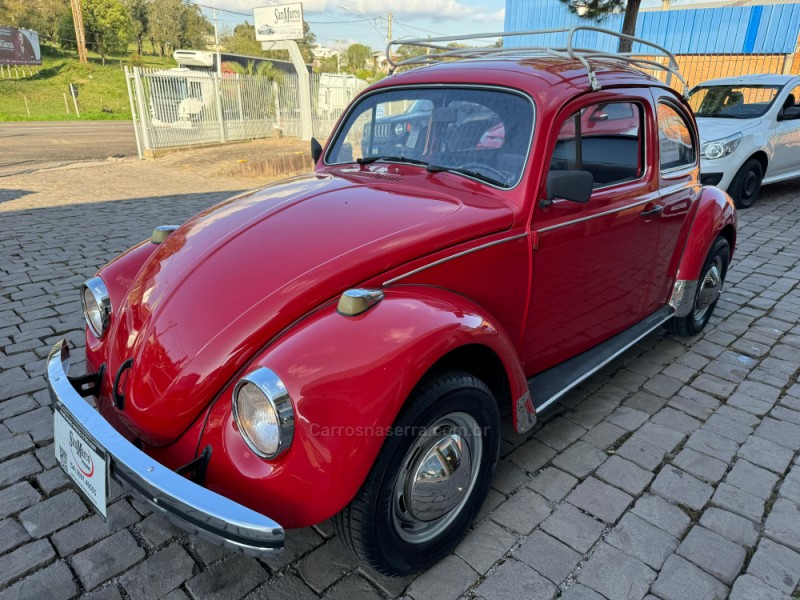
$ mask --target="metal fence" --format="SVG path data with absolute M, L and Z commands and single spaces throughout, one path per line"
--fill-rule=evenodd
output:
M 301 137 L 300 86 L 296 75 L 283 74 L 274 79 L 255 75 L 223 74 L 179 68 L 169 69 L 129 68 L 125 70 L 139 155 L 143 157 L 160 149 L 282 136 Z M 311 81 L 313 134 L 320 139 L 326 139 L 346 106 L 366 84 L 352 77 L 323 74 L 314 74 Z

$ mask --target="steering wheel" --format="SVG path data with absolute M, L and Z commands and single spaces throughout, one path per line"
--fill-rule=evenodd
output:
M 488 175 L 492 178 L 504 183 L 508 184 L 515 178 L 515 174 L 509 171 L 504 171 L 490 166 L 484 163 L 472 162 L 462 164 L 460 168 Z

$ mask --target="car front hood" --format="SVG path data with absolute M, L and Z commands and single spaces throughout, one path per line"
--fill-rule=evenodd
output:
M 175 440 L 233 376 L 274 336 L 322 303 L 382 272 L 438 250 L 510 227 L 514 217 L 509 209 L 478 195 L 465 202 L 427 188 L 382 180 L 380 173 L 354 184 L 358 171 L 351 177 L 312 175 L 298 178 L 226 201 L 196 216 L 171 234 L 146 261 L 131 285 L 123 304 L 114 313 L 114 322 L 109 332 L 108 369 L 115 375 L 129 358 L 134 361 L 119 390 L 125 394 L 125 407 L 120 416 L 127 426 L 146 443 L 159 447 Z
M 701 143 L 705 143 L 726 138 L 739 132 L 743 132 L 761 124 L 763 118 L 747 119 L 705 117 L 697 117 L 697 122 Z

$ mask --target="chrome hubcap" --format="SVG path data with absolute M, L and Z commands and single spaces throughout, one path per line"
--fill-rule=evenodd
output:
M 437 536 L 454 520 L 464 507 L 477 478 L 482 454 L 482 439 L 477 422 L 467 413 L 451 413 L 439 419 L 424 431 L 411 447 L 395 482 L 393 520 L 397 533 L 408 542 L 423 543 Z
M 710 307 L 717 301 L 721 293 L 722 287 L 722 258 L 717 255 L 700 282 L 694 314 L 695 321 L 701 321 L 705 316 Z

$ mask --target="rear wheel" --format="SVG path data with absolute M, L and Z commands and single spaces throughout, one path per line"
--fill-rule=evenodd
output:
M 760 191 L 763 174 L 763 169 L 761 164 L 757 159 L 751 158 L 739 170 L 732 181 L 728 191 L 737 208 L 744 209 L 751 207 L 756 200 Z
M 687 336 L 695 336 L 707 325 L 720 296 L 730 259 L 730 246 L 727 240 L 720 236 L 715 241 L 711 248 L 701 273 L 690 313 L 683 317 L 674 317 L 666 323 L 667 329 L 676 335 Z
M 360 559 L 386 575 L 404 575 L 428 568 L 449 554 L 466 533 L 486 497 L 499 454 L 500 422 L 496 401 L 485 384 L 470 374 L 453 371 L 433 376 L 423 381 L 411 395 L 397 420 L 364 484 L 354 499 L 335 519 L 341 537 Z

